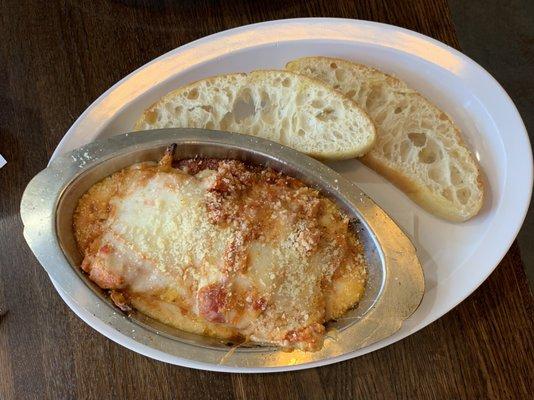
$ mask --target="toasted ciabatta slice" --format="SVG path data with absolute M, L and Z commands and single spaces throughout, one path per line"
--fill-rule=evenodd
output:
M 390 180 L 405 192 L 416 202 L 429 211 L 443 218 L 454 221 L 465 221 L 478 213 L 483 203 L 483 186 L 478 165 L 463 141 L 458 129 L 447 115 L 414 90 L 410 89 L 405 83 L 376 69 L 344 60 L 322 57 L 310 57 L 296 60 L 287 64 L 286 69 L 323 81 L 353 100 L 369 114 L 374 120 L 377 131 L 377 140 L 373 148 L 361 161 Z
M 255 71 L 247 74 L 240 73 L 217 76 L 194 82 L 169 93 L 148 109 L 135 125 L 135 130 L 141 130 L 171 127 L 180 127 L 203 128 L 235 132 L 257 136 L 275 141 L 318 158 L 327 159 L 344 159 L 360 156 L 369 151 L 375 140 L 375 129 L 372 120 L 352 101 L 323 83 L 300 75 L 285 71 Z

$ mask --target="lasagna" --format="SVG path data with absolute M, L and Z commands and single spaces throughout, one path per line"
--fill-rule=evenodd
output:
M 78 246 L 83 257 L 81 268 L 99 287 L 108 291 L 113 302 L 124 311 L 135 309 L 163 323 L 185 331 L 233 341 L 238 340 L 307 351 L 319 350 L 322 346 L 326 322 L 337 318 L 358 303 L 364 291 L 366 280 L 366 269 L 362 246 L 346 215 L 330 200 L 298 180 L 268 168 L 253 166 L 234 160 L 202 159 L 174 160 L 172 145 L 160 161 L 135 164 L 108 177 L 91 187 L 80 199 L 74 213 L 73 227 Z

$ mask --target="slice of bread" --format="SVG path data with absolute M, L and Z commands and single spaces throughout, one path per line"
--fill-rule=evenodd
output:
M 478 165 L 465 144 L 458 129 L 447 115 L 403 82 L 378 70 L 344 60 L 322 57 L 310 57 L 296 60 L 287 64 L 287 69 L 324 82 L 353 100 L 373 118 L 377 129 L 377 140 L 374 147 L 361 161 L 393 182 L 416 202 L 429 211 L 443 218 L 454 221 L 465 221 L 478 213 L 483 203 L 483 186 Z
M 375 129 L 372 120 L 352 101 L 323 83 L 300 75 L 285 71 L 255 71 L 247 74 L 241 73 L 217 76 L 198 81 L 175 90 L 165 96 L 147 110 L 135 125 L 135 130 L 142 130 L 171 127 L 203 128 L 235 132 L 257 136 L 275 141 L 320 159 L 345 159 L 360 156 L 369 151 L 375 140 Z

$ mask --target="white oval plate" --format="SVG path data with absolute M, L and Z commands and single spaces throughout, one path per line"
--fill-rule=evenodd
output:
M 78 119 L 65 135 L 51 158 L 99 138 L 129 131 L 144 109 L 170 90 L 198 79 L 222 73 L 281 68 L 290 60 L 304 56 L 319 55 L 339 57 L 370 65 L 400 77 L 452 116 L 463 132 L 466 139 L 485 172 L 487 198 L 480 215 L 465 223 L 459 224 L 443 221 L 425 212 L 384 179 L 355 160 L 331 163 L 332 167 L 354 181 L 393 217 L 412 238 L 425 272 L 427 291 L 420 307 L 395 335 L 361 350 L 332 359 L 294 366 L 272 369 L 240 369 L 217 365 L 195 363 L 160 352 L 140 344 L 101 322 L 64 295 L 56 284 L 56 289 L 74 312 L 96 330 L 125 347 L 158 360 L 189 367 L 230 372 L 262 372 L 300 369 L 324 365 L 365 354 L 393 343 L 421 329 L 446 313 L 468 296 L 484 281 L 503 258 L 517 234 L 527 211 L 532 189 L 532 152 L 524 125 L 512 101 L 498 83 L 481 67 L 463 54 L 431 38 L 394 26 L 364 21 L 327 18 L 283 20 L 246 26 L 214 34 L 176 49 L 154 60 L 127 76 L 99 97 Z

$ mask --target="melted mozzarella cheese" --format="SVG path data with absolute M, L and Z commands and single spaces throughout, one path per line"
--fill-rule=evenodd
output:
M 347 222 L 332 203 L 310 190 L 301 192 L 315 201 L 320 216 L 311 217 L 301 210 L 310 200 L 290 185 L 273 185 L 258 178 L 256 192 L 241 188 L 238 196 L 222 195 L 216 201 L 231 204 L 238 217 L 227 223 L 217 223 L 211 218 L 207 200 L 217 185 L 229 183 L 215 171 L 205 170 L 195 175 L 190 175 L 178 170 L 160 171 L 157 165 L 132 168 L 98 184 L 81 199 L 74 218 L 75 229 L 79 243 L 89 243 L 82 251 L 85 255 L 83 268 L 100 287 L 122 292 L 134 307 L 154 318 L 180 329 L 226 338 L 241 336 L 254 341 L 312 350 L 321 345 L 325 320 L 337 317 L 358 301 L 363 291 L 365 280 L 365 266 L 353 257 L 357 244 L 347 231 Z M 109 212 L 104 222 L 98 222 L 87 210 L 99 210 L 104 206 Z M 262 190 L 278 200 L 259 205 L 264 196 Z M 91 224 L 95 226 L 93 242 L 85 238 Z M 115 185 L 119 188 L 114 191 L 97 186 Z M 343 274 L 334 280 L 335 273 L 342 270 Z M 104 199 L 97 193 L 108 193 Z

